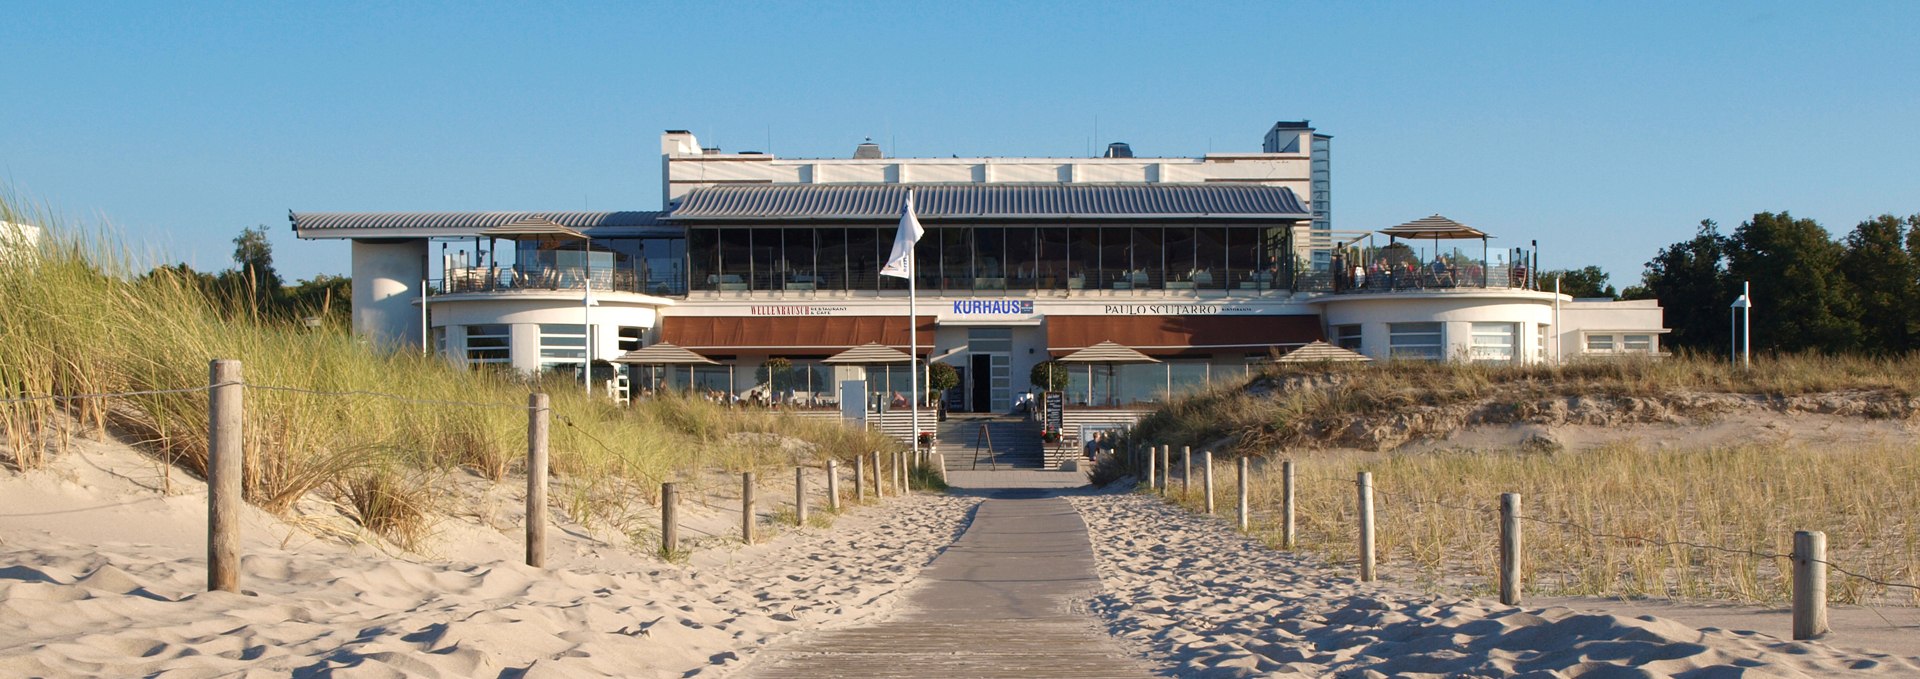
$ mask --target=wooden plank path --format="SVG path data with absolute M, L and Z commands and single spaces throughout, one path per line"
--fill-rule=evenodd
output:
M 1073 606 L 1100 589 L 1086 526 L 1071 504 L 1044 491 L 1009 491 L 982 502 L 968 531 L 922 572 L 895 614 L 869 626 L 804 635 L 778 644 L 761 653 L 743 675 L 763 679 L 798 677 L 954 678 L 1097 677 L 1109 679 L 1149 676 L 1152 668 L 1129 653 L 1101 629 L 1090 614 Z

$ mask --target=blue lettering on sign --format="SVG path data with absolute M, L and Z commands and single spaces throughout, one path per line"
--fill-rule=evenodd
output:
M 1034 312 L 1034 303 L 1030 300 L 957 300 L 952 303 L 952 313 L 959 315 L 998 314 L 1030 314 Z

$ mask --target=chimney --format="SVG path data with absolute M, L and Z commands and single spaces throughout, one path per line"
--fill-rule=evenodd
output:
M 853 159 L 879 159 L 884 158 L 881 148 L 869 138 L 857 146 L 853 155 Z
M 693 133 L 686 130 L 666 130 L 661 137 L 661 153 L 665 156 L 697 155 L 702 152 L 698 142 Z
M 1109 144 L 1103 156 L 1105 158 L 1133 158 L 1134 156 L 1129 144 L 1125 142 L 1114 142 Z

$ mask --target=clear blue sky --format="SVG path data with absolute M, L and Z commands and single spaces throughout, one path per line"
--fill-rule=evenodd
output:
M 1684 238 L 1703 217 L 1730 227 L 1759 210 L 1785 210 L 1818 219 L 1838 236 L 1876 213 L 1920 213 L 1920 52 L 1911 38 L 1920 3 L 938 3 L 435 4 L 10 2 L 0 12 L 0 175 L 19 194 L 86 221 L 108 220 L 127 238 L 207 270 L 227 267 L 232 238 L 243 226 L 270 225 L 280 270 L 291 278 L 347 270 L 346 243 L 295 241 L 285 211 L 658 209 L 659 131 L 687 127 L 709 145 L 798 156 L 845 156 L 867 135 L 899 155 L 1080 155 L 1111 140 L 1129 141 L 1142 156 L 1254 150 L 1274 120 L 1307 118 L 1333 136 L 1335 228 L 1374 229 L 1439 212 L 1515 241 L 1540 239 L 1548 267 L 1600 264 L 1625 285 L 1659 246 Z

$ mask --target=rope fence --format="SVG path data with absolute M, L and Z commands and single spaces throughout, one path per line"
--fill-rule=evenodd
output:
M 1377 485 L 1371 473 L 1362 470 L 1350 481 L 1332 480 L 1353 492 L 1352 511 L 1336 511 L 1339 520 L 1352 522 L 1354 554 L 1361 581 L 1374 580 L 1374 553 L 1376 497 L 1392 512 L 1403 516 L 1438 509 L 1486 519 L 1498 525 L 1498 574 L 1494 589 L 1503 604 L 1520 605 L 1524 525 L 1554 529 L 1564 536 L 1656 549 L 1682 548 L 1776 563 L 1789 562 L 1782 570 L 1790 572 L 1794 640 L 1817 638 L 1830 632 L 1826 614 L 1828 570 L 1891 591 L 1910 591 L 1920 596 L 1920 585 L 1875 576 L 1836 563 L 1827 556 L 1825 534 L 1817 531 L 1794 531 L 1792 550 L 1786 552 L 1728 546 L 1678 538 L 1645 536 L 1598 528 L 1572 520 L 1527 514 L 1521 510 L 1521 495 L 1503 492 L 1497 504 L 1454 503 Z M 1198 488 L 1175 480 L 1191 478 L 1190 460 L 1207 465 L 1214 457 L 1207 451 L 1194 456 L 1174 452 L 1172 446 L 1152 445 L 1136 449 L 1124 459 L 1145 489 L 1174 504 L 1211 515 L 1215 504 L 1213 483 Z M 1251 516 L 1257 510 L 1248 503 L 1250 476 L 1260 474 L 1270 485 L 1276 468 L 1280 470 L 1281 490 L 1277 507 L 1264 507 L 1279 514 L 1281 548 L 1293 549 L 1298 538 L 1295 522 L 1299 510 L 1293 460 L 1277 459 L 1253 473 L 1245 458 L 1237 462 L 1240 476 L 1234 503 L 1239 506 L 1236 528 L 1243 532 L 1254 532 Z M 1211 479 L 1211 467 L 1204 473 Z

